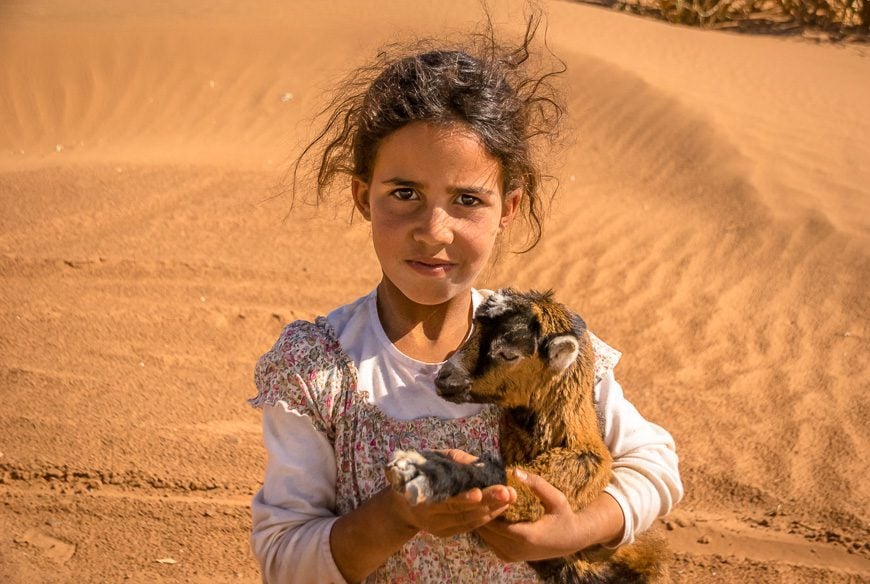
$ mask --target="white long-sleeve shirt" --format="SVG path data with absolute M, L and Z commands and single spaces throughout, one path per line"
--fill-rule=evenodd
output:
M 328 437 L 316 427 L 311 418 L 279 402 L 263 409 L 263 433 L 268 459 L 263 487 L 252 501 L 253 528 L 251 542 L 265 582 L 344 582 L 331 554 L 329 535 L 335 519 L 336 454 Z M 610 368 L 603 372 L 595 388 L 596 406 L 603 428 L 604 439 L 613 456 L 613 479 L 605 490 L 617 501 L 623 512 L 625 521 L 624 535 L 620 545 L 633 541 L 636 534 L 648 528 L 656 518 L 669 512 L 683 494 L 673 439 L 664 429 L 645 420 L 625 397 Z M 482 406 L 475 404 L 452 404 L 438 397 L 434 389 L 434 374 L 440 365 L 419 362 L 399 352 L 386 336 L 377 317 L 376 294 L 372 293 L 331 313 L 327 318 L 344 351 L 357 367 L 358 389 L 367 393 L 368 400 L 392 417 L 405 420 L 426 416 L 453 418 L 474 415 Z M 474 306 L 482 297 L 474 291 Z

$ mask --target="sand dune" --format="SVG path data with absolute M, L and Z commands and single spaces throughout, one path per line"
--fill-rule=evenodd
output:
M 0 523 L 0 580 L 13 582 L 189 580 L 193 582 L 258 581 L 257 569 L 247 549 L 248 502 L 261 477 L 263 461 L 257 413 L 247 409 L 253 363 L 290 319 L 314 317 L 371 289 L 378 275 L 365 224 L 347 224 L 348 206 L 294 209 L 279 191 L 289 158 L 308 136 L 325 87 L 387 42 L 466 29 L 480 16 L 460 2 L 410 6 L 389 0 L 360 3 L 192 3 L 137 7 L 90 0 L 83 3 L 7 3 L 0 7 L 0 393 Z M 630 398 L 646 416 L 670 429 L 677 440 L 688 495 L 667 524 L 677 582 L 855 582 L 870 579 L 867 468 L 868 381 L 870 186 L 870 52 L 866 47 L 818 45 L 809 41 L 694 31 L 565 2 L 548 3 L 550 47 L 569 65 L 564 83 L 570 114 L 563 147 L 553 157 L 560 184 L 541 245 L 524 256 L 505 255 L 482 284 L 556 289 L 606 341 L 625 352 L 618 372 Z M 494 19 L 515 32 L 522 18 L 521 5 L 494 2 Z

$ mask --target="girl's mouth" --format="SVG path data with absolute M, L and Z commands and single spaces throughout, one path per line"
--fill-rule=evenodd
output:
M 413 270 L 423 275 L 432 276 L 438 276 L 447 274 L 453 268 L 455 264 L 436 260 L 408 260 L 407 263 Z

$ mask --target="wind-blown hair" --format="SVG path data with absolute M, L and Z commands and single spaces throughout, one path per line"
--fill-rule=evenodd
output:
M 379 145 L 391 133 L 413 122 L 465 125 L 476 134 L 489 154 L 500 162 L 503 195 L 520 188 L 523 194 L 520 212 L 530 229 L 528 252 L 541 238 L 543 207 L 543 183 L 548 177 L 542 172 L 540 146 L 554 142 L 564 109 L 552 80 L 565 71 L 564 63 L 545 50 L 558 64 L 544 72 L 534 72 L 531 45 L 541 22 L 541 13 L 534 13 L 528 18 L 521 44 L 512 48 L 498 45 L 488 16 L 485 31 L 472 36 L 466 46 L 444 48 L 430 40 L 417 43 L 412 50 L 394 47 L 379 54 L 375 62 L 354 71 L 340 84 L 334 97 L 321 114 L 328 117 L 322 130 L 296 160 L 292 170 L 292 189 L 295 196 L 299 169 L 312 157 L 315 164 L 317 202 L 325 199 L 339 176 L 357 177 L 366 182 L 370 181 Z

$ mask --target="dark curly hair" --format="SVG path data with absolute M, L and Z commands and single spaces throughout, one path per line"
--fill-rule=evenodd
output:
M 552 80 L 565 71 L 564 63 L 547 50 L 545 55 L 554 58 L 558 65 L 536 74 L 530 47 L 541 22 L 540 11 L 528 17 L 522 41 L 517 47 L 509 48 L 497 45 L 489 14 L 484 32 L 472 35 L 471 42 L 462 47 L 438 48 L 432 40 L 417 43 L 413 50 L 395 48 L 382 51 L 374 63 L 354 71 L 341 83 L 335 96 L 321 114 L 328 117 L 322 130 L 296 160 L 292 170 L 292 187 L 294 194 L 301 165 L 310 155 L 317 159 L 317 201 L 324 199 L 339 175 L 358 177 L 369 183 L 380 142 L 393 132 L 413 122 L 467 125 L 479 138 L 490 155 L 500 162 L 503 180 L 502 192 L 522 189 L 521 213 L 531 230 L 527 252 L 539 242 L 542 229 L 544 175 L 540 163 L 539 142 L 551 143 L 558 134 L 558 126 L 564 110 Z

